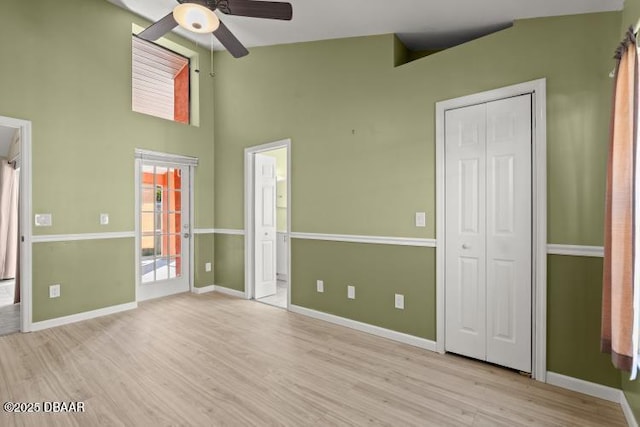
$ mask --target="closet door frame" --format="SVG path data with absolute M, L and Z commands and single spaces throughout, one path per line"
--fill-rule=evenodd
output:
M 528 94 L 532 94 L 532 222 L 533 226 L 532 245 L 532 286 L 533 290 L 532 301 L 532 378 L 546 382 L 546 308 L 547 288 L 546 277 L 547 237 L 546 146 L 546 78 L 528 82 L 443 101 L 436 103 L 436 280 L 436 315 L 437 323 L 436 350 L 441 353 L 445 353 L 445 249 L 446 245 L 445 220 L 445 114 L 447 110 L 485 103 L 516 96 Z

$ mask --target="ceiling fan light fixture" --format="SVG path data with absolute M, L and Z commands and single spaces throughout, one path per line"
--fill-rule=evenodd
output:
M 210 33 L 218 29 L 220 22 L 216 14 L 208 8 L 198 4 L 192 3 L 183 3 L 176 6 L 173 11 L 173 16 L 176 22 L 182 27 L 190 31 L 198 33 Z

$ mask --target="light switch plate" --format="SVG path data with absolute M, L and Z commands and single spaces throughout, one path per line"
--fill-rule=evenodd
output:
M 49 285 L 49 298 L 55 298 L 60 297 L 60 284 Z
M 323 280 L 317 280 L 317 292 L 322 293 L 324 292 L 324 285 Z
M 205 270 L 206 272 L 210 272 L 212 268 L 212 264 L 209 262 L 208 261 L 205 265 Z
M 52 226 L 52 214 L 48 213 L 43 213 L 45 214 L 35 214 L 35 226 L 39 227 L 48 226 Z
M 347 289 L 348 291 L 348 299 L 355 299 L 355 287 L 351 285 L 349 285 Z
M 424 212 L 416 212 L 415 217 L 415 226 L 418 227 L 426 227 L 426 213 Z
M 109 223 L 109 214 L 107 213 L 101 213 L 100 216 L 100 224 L 103 225 L 108 225 Z
M 404 295 L 402 294 L 395 294 L 395 308 L 398 309 L 404 309 Z

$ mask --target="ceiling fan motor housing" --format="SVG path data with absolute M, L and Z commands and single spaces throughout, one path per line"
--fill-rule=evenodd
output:
M 275 1 L 237 0 L 176 0 L 179 5 L 171 12 L 142 31 L 138 36 L 144 40 L 155 41 L 179 25 L 184 28 L 193 32 L 202 34 L 211 32 L 230 53 L 236 58 L 246 56 L 249 52 L 225 25 L 213 11 L 218 10 L 224 14 L 256 18 L 285 20 L 290 21 L 293 15 L 292 6 L 289 2 Z M 189 7 L 190 4 L 199 7 Z
M 212 10 L 216 10 L 218 1 L 217 3 L 215 0 L 177 0 L 177 2 L 181 4 L 192 3 L 200 5 L 208 8 Z

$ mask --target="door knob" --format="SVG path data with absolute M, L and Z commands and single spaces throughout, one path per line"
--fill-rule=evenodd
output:
M 183 237 L 186 239 L 188 239 L 190 236 L 190 234 L 188 233 L 184 233 Z
M 470 245 L 469 245 L 465 243 L 466 244 L 462 244 L 462 249 L 469 249 L 470 247 Z

